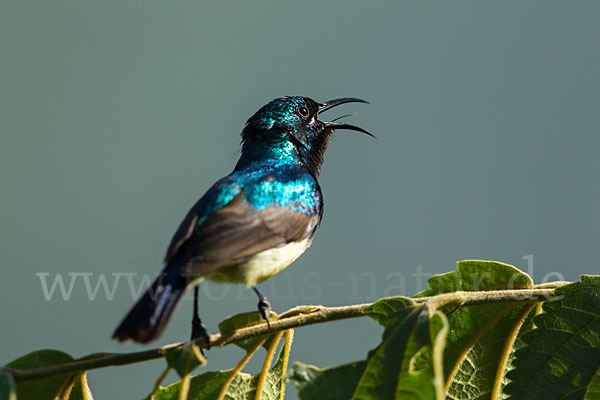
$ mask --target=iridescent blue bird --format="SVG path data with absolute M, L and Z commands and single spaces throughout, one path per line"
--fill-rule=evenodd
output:
M 176 232 L 167 251 L 164 271 L 127 315 L 112 336 L 120 341 L 131 339 L 145 343 L 155 339 L 162 333 L 177 303 L 186 289 L 194 287 L 194 317 L 192 323 L 192 338 L 208 336 L 199 319 L 197 310 L 198 284 L 205 280 L 243 284 L 254 289 L 259 298 L 258 309 L 268 324 L 270 304 L 255 286 L 270 278 L 291 264 L 309 247 L 322 218 L 323 200 L 318 178 L 327 146 L 335 129 L 342 129 L 358 131 L 374 136 L 366 130 L 353 125 L 336 122 L 324 122 L 317 119 L 320 113 L 344 103 L 367 101 L 354 98 L 342 98 L 320 103 L 309 98 L 296 96 L 275 99 L 263 107 L 248 120 L 242 132 L 242 147 L 241 156 L 232 173 L 215 183 L 208 191 L 190 210 Z

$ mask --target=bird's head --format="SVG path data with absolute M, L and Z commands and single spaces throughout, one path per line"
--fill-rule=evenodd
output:
M 368 103 L 367 101 L 355 98 L 341 98 L 319 103 L 307 97 L 292 96 L 276 99 L 265 105 L 248 120 L 242 134 L 244 147 L 257 143 L 268 144 L 284 143 L 293 145 L 297 153 L 311 170 L 318 174 L 323 161 L 324 152 L 334 131 L 338 129 L 354 130 L 375 137 L 368 130 L 352 125 L 333 121 L 327 122 L 319 120 L 319 114 L 341 104 L 353 102 Z

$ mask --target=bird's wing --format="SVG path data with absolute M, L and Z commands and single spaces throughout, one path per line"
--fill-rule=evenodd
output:
M 186 216 L 180 224 L 177 230 L 172 238 L 166 253 L 164 261 L 167 265 L 171 261 L 174 256 L 192 235 L 199 219 L 200 212 L 205 204 L 204 198 L 201 198 L 189 211 Z
M 242 188 L 232 179 L 230 175 L 216 182 L 194 205 L 189 211 L 179 226 L 170 243 L 164 261 L 167 265 L 192 235 L 197 227 L 202 223 L 206 217 L 223 205 L 227 204 L 226 198 L 232 199 L 241 192 Z
M 288 207 L 283 208 L 275 206 L 259 210 L 252 208 L 247 201 L 243 189 L 232 201 L 212 214 L 197 227 L 198 213 L 192 213 L 192 209 L 180 227 L 167 253 L 167 262 L 177 254 L 181 254 L 186 261 L 193 260 L 192 274 L 209 272 L 221 266 L 243 261 L 260 252 L 312 236 L 320 220 L 318 213 L 313 214 L 295 210 Z

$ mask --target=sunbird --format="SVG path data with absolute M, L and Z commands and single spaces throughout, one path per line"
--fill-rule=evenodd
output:
M 215 183 L 191 208 L 175 233 L 166 253 L 164 270 L 126 316 L 113 334 L 113 338 L 123 341 L 131 339 L 137 342 L 146 343 L 158 338 L 165 328 L 178 302 L 186 290 L 194 288 L 194 313 L 192 321 L 192 339 L 203 337 L 209 342 L 209 337 L 198 315 L 198 285 L 205 280 L 229 283 L 239 283 L 253 289 L 258 297 L 258 312 L 268 324 L 271 306 L 267 299 L 257 288 L 258 284 L 272 277 L 290 265 L 310 246 L 323 215 L 323 198 L 318 179 L 327 146 L 335 130 L 351 130 L 361 132 L 374 137 L 369 131 L 353 125 L 337 122 L 341 117 L 328 122 L 319 120 L 320 113 L 345 103 L 369 103 L 357 98 L 341 98 L 319 103 L 307 97 L 290 96 L 273 100 L 257 111 L 247 122 L 241 133 L 242 141 L 241 155 L 233 171 Z

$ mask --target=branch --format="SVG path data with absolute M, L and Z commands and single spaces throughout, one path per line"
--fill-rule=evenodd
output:
M 362 312 L 363 308 L 374 303 L 366 303 L 353 305 L 336 307 L 312 306 L 302 306 L 294 308 L 283 314 L 277 319 L 270 322 L 270 327 L 265 323 L 258 324 L 231 332 L 211 335 L 211 345 L 220 347 L 266 334 L 271 334 L 289 329 L 337 320 L 355 318 L 365 316 Z M 18 370 L 1 367 L 0 372 L 7 372 L 11 374 L 15 382 L 22 382 L 57 375 L 85 371 L 110 366 L 126 365 L 155 359 L 162 358 L 166 349 L 181 346 L 183 343 L 175 343 L 150 350 L 128 353 L 106 353 L 91 355 L 75 361 L 53 366 L 30 370 Z M 463 306 L 480 304 L 504 302 L 540 302 L 555 299 L 554 288 L 561 286 L 569 282 L 560 282 L 530 289 L 486 291 L 459 291 L 432 296 L 412 299 L 417 304 L 425 304 L 436 309 L 444 306 L 453 305 Z M 196 339 L 196 344 L 203 348 L 209 347 L 203 338 Z

